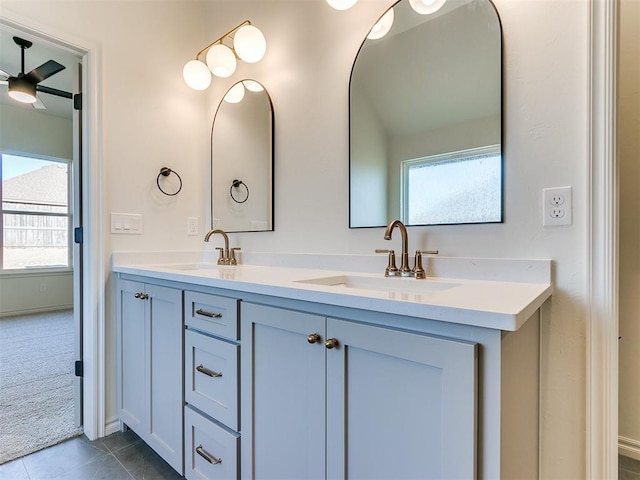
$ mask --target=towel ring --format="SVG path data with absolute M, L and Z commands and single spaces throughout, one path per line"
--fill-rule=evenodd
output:
M 182 187 L 182 180 L 178 173 L 171 169 L 167 167 L 162 167 L 157 177 L 156 182 L 159 189 L 162 193 L 168 196 L 175 196 L 181 191 Z M 175 174 L 179 181 L 179 187 L 177 191 L 173 193 L 169 193 L 164 190 L 160 185 L 160 176 L 168 177 L 171 173 Z
M 237 203 L 244 203 L 248 200 L 249 196 L 249 191 L 248 187 L 242 180 L 234 179 L 230 188 L 229 192 L 232 199 Z M 233 191 L 234 188 L 239 188 L 241 184 L 242 185 L 243 185 L 246 191 L 246 195 L 245 195 L 244 199 L 240 200 L 235 197 Z

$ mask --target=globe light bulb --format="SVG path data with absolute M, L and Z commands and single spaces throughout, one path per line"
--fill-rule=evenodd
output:
M 202 62 L 198 60 L 191 60 L 184 65 L 183 72 L 183 78 L 186 84 L 191 88 L 195 90 L 204 90 L 209 87 L 211 80 L 211 73 L 208 67 Z
M 326 0 L 329 5 L 333 8 L 337 10 L 346 10 L 350 8 L 356 4 L 358 0 Z
M 233 39 L 234 49 L 240 59 L 248 63 L 255 63 L 259 61 L 264 57 L 266 50 L 266 39 L 260 30 L 256 27 L 252 25 L 245 25 L 238 29 L 234 35 Z
M 206 60 L 208 67 L 214 75 L 223 78 L 229 77 L 235 72 L 237 64 L 236 58 L 232 50 L 224 44 L 216 44 L 209 49 L 206 56 Z
M 372 28 L 370 32 L 367 36 L 368 39 L 379 39 L 385 36 L 390 30 L 393 24 L 394 18 L 394 11 L 391 7 L 380 19 Z
M 432 14 L 439 10 L 444 4 L 447 0 L 409 0 L 409 2 L 414 11 L 420 14 L 426 15 L 427 14 Z
M 231 87 L 224 97 L 224 101 L 228 102 L 233 104 L 238 103 L 244 98 L 245 93 L 245 89 L 242 82 L 238 82 L 238 83 Z
M 245 80 L 241 83 L 243 83 L 245 88 L 250 91 L 253 92 L 260 92 L 264 91 L 264 87 L 258 82 L 253 80 Z

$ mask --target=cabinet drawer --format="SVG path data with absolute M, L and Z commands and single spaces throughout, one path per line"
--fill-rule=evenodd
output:
M 186 401 L 222 423 L 233 429 L 238 431 L 238 366 L 239 346 L 190 330 L 185 331 L 185 397 Z
M 185 478 L 190 479 L 238 479 L 238 462 L 239 434 L 232 433 L 186 406 L 185 411 Z
M 231 298 L 207 294 L 185 291 L 185 324 L 209 333 L 225 337 L 235 340 L 239 340 L 238 315 L 238 310 L 239 300 Z

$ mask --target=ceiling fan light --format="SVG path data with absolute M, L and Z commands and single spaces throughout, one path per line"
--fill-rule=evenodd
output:
M 329 5 L 333 8 L 337 10 L 346 10 L 350 8 L 356 4 L 358 0 L 326 0 Z
M 425 14 L 432 14 L 439 10 L 444 4 L 447 0 L 409 0 L 409 2 L 414 11 L 415 11 L 419 14 L 427 15 Z
M 183 67 L 183 78 L 189 87 L 195 90 L 204 90 L 209 87 L 211 80 L 211 73 L 207 66 L 202 62 L 198 60 L 191 60 Z
M 256 27 L 252 25 L 245 25 L 238 29 L 235 34 L 233 40 L 234 49 L 239 58 L 248 63 L 255 63 L 259 61 L 264 57 L 266 50 L 266 40 L 262 32 Z
M 11 98 L 19 102 L 24 103 L 31 104 L 36 102 L 36 85 L 22 78 L 14 77 L 10 77 L 8 80 L 8 93 Z
M 394 11 L 392 7 L 384 14 L 372 28 L 370 32 L 367 37 L 369 39 L 379 39 L 385 36 L 390 30 L 393 24 L 394 18 Z
M 214 75 L 223 78 L 229 77 L 235 72 L 237 64 L 236 58 L 232 50 L 224 44 L 216 44 L 209 49 L 206 56 L 206 61 L 209 68 Z

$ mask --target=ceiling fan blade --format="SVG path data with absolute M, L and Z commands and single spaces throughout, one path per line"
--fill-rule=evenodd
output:
M 36 95 L 36 102 L 35 102 L 32 104 L 33 108 L 40 110 L 46 110 L 47 107 L 46 106 L 43 102 L 40 96 L 41 95 Z
M 36 68 L 31 71 L 25 75 L 25 79 L 36 84 L 65 69 L 66 67 L 53 60 L 50 60 Z
M 72 93 L 46 86 L 42 85 L 36 85 L 36 90 L 40 92 L 58 96 L 61 97 L 70 99 L 74 98 Z

